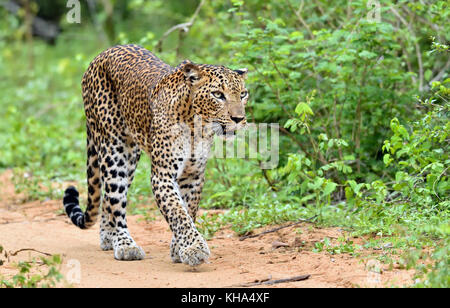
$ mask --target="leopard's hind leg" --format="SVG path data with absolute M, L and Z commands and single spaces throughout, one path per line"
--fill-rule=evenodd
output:
M 127 192 L 133 178 L 135 169 L 140 155 L 140 150 L 136 145 L 132 146 L 124 142 L 119 137 L 111 141 L 110 137 L 103 140 L 100 147 L 100 163 L 101 177 L 104 188 L 102 225 L 100 226 L 106 231 L 103 238 L 106 239 L 114 251 L 114 257 L 119 260 L 140 260 L 144 258 L 145 254 L 142 248 L 138 246 L 130 235 L 127 225 L 126 216 Z
M 102 206 L 102 215 L 100 229 L 100 245 L 102 250 L 113 250 L 113 238 L 116 234 L 114 226 L 114 222 L 110 222 L 110 214 L 107 209 L 107 206 Z M 133 180 L 135 171 L 140 158 L 141 152 L 140 148 L 135 148 L 132 154 L 129 158 L 128 171 L 128 188 L 130 187 Z

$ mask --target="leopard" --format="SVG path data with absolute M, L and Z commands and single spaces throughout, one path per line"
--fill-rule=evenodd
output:
M 128 228 L 126 216 L 127 196 L 142 152 L 149 156 L 151 162 L 150 183 L 156 205 L 171 229 L 170 257 L 172 262 L 195 266 L 208 262 L 211 253 L 206 241 L 195 225 L 201 194 L 205 181 L 205 170 L 215 136 L 231 136 L 247 125 L 245 108 L 249 98 L 246 83 L 248 68 L 232 69 L 222 65 L 198 64 L 186 59 L 174 67 L 167 64 L 150 51 L 138 45 L 130 44 L 110 47 L 95 57 L 83 75 L 81 85 L 86 120 L 87 178 L 87 205 L 83 212 L 79 200 L 79 192 L 75 186 L 68 186 L 64 193 L 63 207 L 71 222 L 81 229 L 87 229 L 95 225 L 101 210 L 100 229 L 100 248 L 105 251 L 113 250 L 115 259 L 124 261 L 143 260 L 147 254 L 134 240 Z

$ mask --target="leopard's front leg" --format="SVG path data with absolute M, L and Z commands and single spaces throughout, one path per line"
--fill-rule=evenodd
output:
M 177 180 L 182 198 L 187 208 L 189 215 L 195 224 L 199 202 L 201 198 L 201 194 L 204 183 L 205 170 L 207 159 L 207 154 L 202 156 L 196 154 L 195 152 L 186 162 L 183 171 Z M 179 255 L 179 246 L 174 236 L 171 243 L 171 253 L 172 261 L 176 263 L 181 262 Z
M 152 187 L 155 198 L 159 208 L 169 225 L 174 235 L 171 246 L 172 258 L 175 262 L 179 261 L 192 266 L 198 265 L 204 262 L 209 258 L 210 252 L 207 244 L 203 237 L 196 228 L 193 219 L 189 214 L 187 206 L 182 197 L 177 179 L 178 174 L 177 169 L 182 167 L 184 157 L 174 157 L 167 160 L 175 163 L 164 165 L 157 162 L 162 162 L 157 159 L 152 161 Z M 173 255 L 173 252 L 178 252 L 178 255 Z

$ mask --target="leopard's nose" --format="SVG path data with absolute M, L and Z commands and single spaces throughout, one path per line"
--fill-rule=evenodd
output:
M 239 123 L 243 121 L 245 118 L 246 117 L 235 117 L 231 116 L 231 118 L 235 123 Z

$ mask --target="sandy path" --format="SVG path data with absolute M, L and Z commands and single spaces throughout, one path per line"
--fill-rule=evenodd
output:
M 312 275 L 308 280 L 274 285 L 273 287 L 344 287 L 365 286 L 378 287 L 411 284 L 413 272 L 395 269 L 378 274 L 367 270 L 364 261 L 346 254 L 330 255 L 324 252 L 318 253 L 311 252 L 314 243 L 321 240 L 326 236 L 335 240 L 344 232 L 337 228 L 318 229 L 308 225 L 284 229 L 278 232 L 242 241 L 230 230 L 219 231 L 208 243 L 212 253 L 210 263 L 199 266 L 195 271 L 182 264 L 172 264 L 169 255 L 169 246 L 171 235 L 168 226 L 159 216 L 155 221 L 145 222 L 137 216 L 129 216 L 128 223 L 130 230 L 136 241 L 145 251 L 147 255 L 145 260 L 128 262 L 114 260 L 112 251 L 105 252 L 99 249 L 98 225 L 89 230 L 81 230 L 72 225 L 66 217 L 57 212 L 62 208 L 61 201 L 34 202 L 22 204 L 16 204 L 18 199 L 9 180 L 11 174 L 8 172 L 0 176 L 2 196 L 0 203 L 0 244 L 8 251 L 16 251 L 23 248 L 32 248 L 43 252 L 63 255 L 61 271 L 67 278 L 81 279 L 72 283 L 72 287 L 228 287 L 270 277 L 278 279 L 307 274 Z M 14 271 L 13 263 L 40 255 L 33 252 L 21 252 L 0 268 L 0 275 L 11 275 Z M 290 245 L 274 249 L 272 245 L 276 240 Z M 79 270 L 73 275 L 74 265 L 79 264 Z M 300 235 L 296 230 L 301 229 Z

